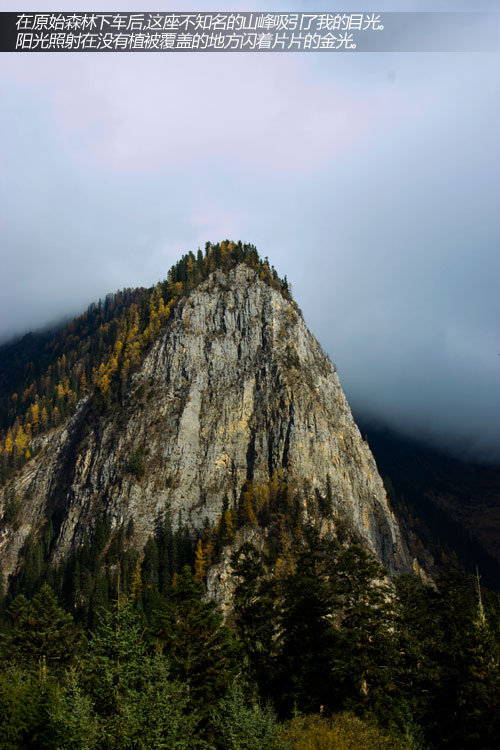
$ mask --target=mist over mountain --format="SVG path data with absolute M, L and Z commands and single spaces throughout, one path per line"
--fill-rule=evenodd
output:
M 500 190 L 500 101 L 497 54 L 384 54 L 327 56 L 314 53 L 305 55 L 233 55 L 228 65 L 225 55 L 152 55 L 66 56 L 64 67 L 58 55 L 30 56 L 4 56 L 0 79 L 4 115 L 0 123 L 0 150 L 5 179 L 0 186 L 2 253 L 0 337 L 32 330 L 60 316 L 74 316 L 111 290 L 155 284 L 186 248 L 203 247 L 207 239 L 234 235 L 253 242 L 289 278 L 306 320 L 338 367 L 343 385 L 355 407 L 403 431 L 475 459 L 498 459 L 500 398 L 498 255 L 500 228 L 497 200 Z M 179 102 L 183 116 L 172 117 L 171 101 Z M 441 2 L 440 9 L 457 10 L 457 3 Z M 398 10 L 415 10 L 415 3 L 399 3 Z M 480 9 L 497 9 L 494 2 L 483 2 Z
M 47 750 L 155 750 L 301 750 L 315 746 L 387 750 L 498 750 L 500 744 L 500 296 L 497 289 L 500 236 L 500 49 L 489 45 L 498 25 L 497 0 L 382 0 L 364 18 L 398 12 L 375 33 L 380 52 L 329 50 L 299 52 L 56 54 L 2 53 L 0 69 L 0 653 L 0 748 Z M 278 23 L 277 13 L 321 13 L 311 0 L 276 0 L 262 27 Z M 121 0 L 120 14 L 152 11 L 146 0 Z M 341 10 L 360 25 L 359 2 L 348 0 Z M 29 0 L 22 12 L 48 14 L 43 0 Z M 199 0 L 183 0 L 182 13 L 200 13 Z M 440 51 L 425 53 L 424 26 Z M 222 0 L 216 12 L 240 13 L 229 0 Z M 327 9 L 319 23 L 344 24 Z M 67 12 L 67 3 L 55 0 L 49 13 Z M 479 51 L 453 53 L 459 40 Z M 402 52 L 385 52 L 387 42 L 398 42 Z M 85 7 L 89 28 L 95 8 Z
M 438 560 L 444 554 L 456 556 L 471 573 L 479 568 L 487 585 L 497 590 L 500 577 L 500 465 L 464 460 L 389 428 L 383 423 L 367 419 L 361 414 L 354 411 L 355 419 L 375 458 L 379 472 L 391 485 L 390 497 L 392 505 L 400 510 L 400 518 L 410 534 L 414 531 L 427 550 Z
M 410 562 L 373 461 L 353 421 L 333 365 L 306 328 L 285 276 L 282 281 L 267 259 L 261 261 L 254 246 L 226 241 L 184 256 L 154 288 L 129 290 L 107 297 L 58 332 L 25 338 L 3 350 L 3 378 L 0 384 L 1 478 L 4 484 L 3 505 L 18 504 L 17 524 L 9 532 L 2 554 L 4 572 L 14 576 L 26 541 L 50 519 L 55 533 L 51 544 L 53 561 L 61 561 L 94 530 L 95 518 L 106 514 L 113 527 L 134 522 L 134 543 L 143 548 L 167 508 L 175 528 L 199 534 L 206 528 L 216 528 L 226 511 L 258 519 L 261 488 L 278 479 L 305 493 L 304 514 L 323 512 L 325 529 L 334 514 L 357 533 L 390 570 L 409 570 Z M 256 506 L 237 510 L 246 493 Z M 303 501 L 290 497 L 290 512 Z
M 22 443 L 28 453 L 37 450 L 38 438 L 31 439 L 39 432 L 64 423 L 91 386 L 104 396 L 112 382 L 117 382 L 122 405 L 131 368 L 137 367 L 144 350 L 159 333 L 147 320 L 162 321 L 183 290 L 189 292 L 209 271 L 241 257 L 286 295 L 290 295 L 290 285 L 286 278 L 281 283 L 274 268 L 269 272 L 268 260 L 260 261 L 253 246 L 225 242 L 221 245 L 207 245 L 204 253 L 186 255 L 170 272 L 167 280 L 150 289 L 140 288 L 126 290 L 116 295 L 109 294 L 89 307 L 86 313 L 68 323 L 26 335 L 0 347 L 0 426 L 7 431 L 3 471 L 8 478 L 13 468 L 7 449 L 8 440 L 17 455 L 14 464 L 22 463 Z M 424 538 L 428 549 L 435 549 L 438 560 L 441 556 L 440 547 L 446 548 L 473 568 L 482 558 L 490 580 L 494 580 L 495 563 L 487 556 L 498 557 L 496 536 L 498 497 L 485 488 L 495 484 L 495 468 L 477 462 L 479 454 L 469 449 L 467 455 L 474 458 L 477 466 L 456 457 L 459 452 L 456 440 L 448 435 L 440 454 L 429 445 L 429 435 L 424 432 L 424 441 L 418 440 L 411 422 L 405 422 L 398 434 L 388 428 L 392 415 L 385 420 L 375 419 L 370 409 L 358 410 L 354 401 L 356 417 L 364 436 L 373 441 L 375 454 L 381 472 L 395 484 L 397 491 L 411 498 L 416 515 L 422 514 L 426 526 L 417 533 Z M 233 287 L 233 291 L 244 287 L 244 279 L 220 281 L 212 289 L 213 304 L 225 305 L 226 288 Z M 198 304 L 208 305 L 200 295 L 192 297 L 190 317 L 201 315 Z M 102 457 L 116 452 L 112 438 L 107 448 L 94 448 Z M 257 422 L 282 423 L 282 414 L 271 417 L 256 417 Z M 236 497 L 243 480 L 243 474 L 227 492 Z M 449 527 L 446 544 L 442 538 L 439 523 Z M 178 455 L 171 470 L 177 475 L 182 461 Z M 201 360 L 193 369 L 186 382 L 192 379 L 196 370 L 203 367 Z M 202 491 L 185 489 L 181 493 L 182 497 Z M 49 488 L 36 490 L 37 495 L 53 493 Z M 271 428 L 288 434 L 291 427 L 280 427 Z M 249 447 L 240 450 L 247 463 Z M 213 325 L 208 318 L 198 330 Z M 46 466 L 42 473 L 46 479 L 51 472 Z M 253 476 L 254 469 L 246 467 L 247 476 Z M 263 461 L 270 467 L 275 460 L 270 458 Z M 272 392 L 281 386 L 268 384 Z M 89 449 L 80 446 L 75 455 Z M 150 518 L 145 528 L 151 528 L 153 522 Z M 107 479 L 101 488 L 107 493 Z M 66 488 L 60 497 L 68 496 Z M 476 540 L 468 542 L 467 534 Z M 163 299 L 170 300 L 168 309 Z M 193 470 L 186 464 L 188 475 Z M 200 463 L 194 456 L 191 463 Z M 442 521 L 435 521 L 441 512 Z M 434 436 L 434 446 L 440 442 Z
M 423 354 L 416 364 L 413 355 L 406 352 L 391 351 L 384 325 L 380 330 L 380 337 L 368 342 L 365 332 L 358 329 L 351 338 L 347 338 L 338 325 L 328 325 L 331 315 L 329 307 L 309 310 L 308 318 L 312 321 L 333 361 L 337 364 L 343 387 L 354 410 L 363 424 L 372 426 L 376 429 L 389 429 L 467 462 L 500 465 L 500 389 L 497 382 L 497 373 L 493 368 L 490 376 L 479 372 L 472 361 L 462 360 L 460 368 L 439 360 L 441 355 L 437 350 L 434 360 Z M 74 316 L 69 313 L 20 333 L 5 336 L 0 346 L 0 357 L 5 363 L 25 338 L 37 341 L 63 328 Z M 397 364 L 389 368 L 388 362 L 397 356 Z M 73 310 L 76 316 L 84 308 Z

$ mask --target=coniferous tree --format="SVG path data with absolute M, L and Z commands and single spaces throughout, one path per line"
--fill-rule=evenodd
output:
M 220 702 L 214 715 L 214 725 L 218 731 L 219 747 L 223 750 L 291 750 L 289 743 L 285 740 L 283 733 L 276 716 L 270 705 L 261 706 L 257 701 L 249 705 L 240 686 L 234 684 Z
M 32 597 L 38 590 L 43 580 L 46 571 L 44 543 L 42 539 L 36 539 L 29 536 L 25 544 L 24 551 L 24 556 L 19 573 L 14 583 L 13 590 L 13 594 L 22 593 L 28 597 Z
M 81 682 L 81 674 L 74 670 L 69 670 L 66 674 L 62 683 L 55 694 L 53 703 L 49 708 L 47 717 L 51 727 L 51 737 L 50 748 L 64 748 L 70 750 L 97 750 L 104 745 L 98 744 L 100 739 L 99 719 L 90 696 L 84 692 Z
M 333 603 L 330 587 L 324 575 L 324 548 L 318 535 L 311 528 L 306 535 L 307 548 L 299 555 L 294 573 L 284 582 L 284 597 L 280 622 L 281 631 L 278 661 L 278 700 L 282 712 L 289 717 L 295 709 L 304 712 L 317 712 L 324 708 L 332 709 L 338 704 L 340 682 L 334 658 L 339 648 L 339 635 L 333 624 L 331 616 Z
M 263 554 L 249 543 L 245 543 L 231 558 L 231 563 L 237 583 L 234 593 L 234 605 L 233 618 L 238 638 L 243 648 L 245 673 L 250 683 L 256 685 L 261 696 L 267 698 L 271 696 L 273 673 L 275 671 L 277 623 L 277 610 L 272 594 L 272 585 L 267 577 Z
M 91 637 L 86 659 L 83 664 L 81 683 L 84 693 L 90 697 L 97 716 L 97 746 L 111 750 L 174 747 L 180 750 L 189 750 L 198 746 L 195 730 L 197 721 L 193 713 L 186 714 L 187 696 L 185 688 L 171 680 L 167 662 L 159 654 L 149 653 L 143 634 L 143 625 L 130 597 L 118 601 L 111 610 L 103 611 L 97 627 Z
M 203 582 L 205 576 L 207 564 L 206 556 L 205 551 L 203 548 L 203 544 L 201 539 L 198 540 L 195 552 L 194 573 L 196 580 Z
M 17 667 L 12 667 L 0 672 L 0 746 L 6 750 L 52 750 L 56 747 L 63 747 L 63 743 L 57 743 L 57 728 L 51 718 L 51 712 L 57 703 L 58 695 L 57 684 L 43 666 L 37 672 L 33 671 L 27 672 Z
M 427 724 L 429 711 L 437 698 L 436 688 L 440 679 L 440 659 L 439 654 L 440 628 L 436 615 L 436 610 L 438 594 L 433 587 L 425 585 L 413 575 L 400 576 L 396 583 L 396 589 L 398 605 L 398 618 L 395 633 L 401 658 L 395 676 L 396 687 L 399 695 L 416 723 L 422 727 Z
M 237 666 L 236 653 L 236 645 L 230 631 L 222 622 L 222 616 L 215 602 L 205 599 L 205 589 L 202 583 L 195 579 L 189 567 L 185 566 L 169 591 L 164 607 L 154 614 L 152 628 L 154 634 L 164 654 L 170 662 L 172 677 L 188 685 L 191 704 L 206 716 L 231 682 Z
M 12 623 L 11 629 L 0 638 L 0 658 L 2 663 L 13 664 L 28 670 L 39 670 L 41 663 L 54 671 L 60 671 L 74 659 L 80 635 L 70 615 L 60 608 L 50 587 L 45 583 L 38 594 L 29 602 L 23 595 L 17 596 L 8 610 Z
M 394 631 L 396 626 L 397 608 L 393 591 L 385 580 L 385 571 L 370 552 L 355 542 L 341 551 L 331 565 L 332 583 L 340 612 L 340 622 L 344 645 L 338 669 L 343 671 L 343 688 L 346 698 L 345 705 L 358 710 L 375 711 L 382 717 L 387 713 L 396 693 L 395 679 L 399 656 Z
M 499 708 L 500 703 L 499 654 L 498 645 L 484 613 L 479 606 L 472 583 L 463 572 L 451 571 L 437 580 L 439 595 L 436 601 L 435 614 L 438 625 L 435 635 L 439 652 L 439 674 L 436 686 L 435 699 L 427 719 L 430 726 L 430 737 L 439 747 L 448 748 L 458 747 L 471 748 L 479 746 L 488 750 L 497 746 L 500 737 Z

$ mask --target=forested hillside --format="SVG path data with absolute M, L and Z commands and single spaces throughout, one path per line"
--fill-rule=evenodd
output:
M 1 506 L 0 552 L 9 576 L 0 574 L 0 749 L 91 749 L 320 750 L 457 750 L 498 748 L 500 737 L 500 600 L 485 587 L 481 572 L 466 574 L 455 555 L 437 553 L 435 530 L 418 519 L 418 480 L 409 501 L 386 479 L 389 498 L 401 518 L 412 556 L 402 538 L 374 461 L 353 420 L 334 367 L 303 322 L 288 285 L 251 245 L 226 241 L 184 256 L 157 286 L 112 294 L 66 326 L 0 347 Z
M 277 535 L 258 547 L 248 542 L 235 546 L 231 562 L 235 588 L 233 610 L 224 622 L 217 605 L 205 597 L 206 549 L 234 544 L 235 533 L 256 528 L 254 521 L 241 519 L 234 527 L 229 513 L 222 519 L 215 539 L 200 539 L 195 549 L 165 525 L 147 545 L 142 563 L 127 545 L 127 530 L 112 539 L 104 522 L 95 541 L 76 553 L 61 572 L 48 570 L 33 583 L 33 572 L 26 563 L 19 588 L 29 592 L 4 600 L 0 646 L 0 746 L 6 748 L 135 748 L 170 747 L 303 749 L 308 748 L 497 748 L 500 726 L 498 601 L 473 579 L 454 571 L 440 577 L 436 588 L 423 585 L 413 576 L 402 576 L 391 585 L 374 557 L 345 529 L 337 539 L 323 539 L 315 526 L 304 526 L 291 514 L 283 515 L 290 490 L 283 486 L 267 511 L 271 525 L 284 524 L 286 551 Z
M 258 271 L 262 280 L 278 289 L 289 299 L 290 295 L 286 278 L 282 281 L 266 259 L 261 261 L 255 246 L 225 241 L 219 244 L 207 244 L 204 252 L 186 254 L 170 270 L 165 280 L 148 289 L 127 289 L 107 296 L 104 301 L 91 305 L 84 314 L 52 333 L 28 334 L 19 341 L 0 347 L 0 480 L 3 484 L 14 471 L 30 459 L 37 448 L 36 437 L 61 424 L 73 413 L 80 399 L 89 394 L 97 397 L 103 407 L 122 397 L 130 375 L 138 366 L 145 352 L 158 336 L 179 300 L 217 268 L 227 270 L 242 262 Z

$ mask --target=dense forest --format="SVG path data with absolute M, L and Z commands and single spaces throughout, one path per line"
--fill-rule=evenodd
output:
M 498 597 L 483 589 L 478 579 L 450 569 L 431 586 L 409 575 L 390 582 L 385 571 L 348 528 L 335 518 L 336 536 L 320 534 L 321 521 L 333 515 L 328 497 L 318 498 L 306 524 L 300 511 L 300 493 L 276 473 L 267 486 L 245 485 L 236 508 L 227 504 L 216 524 L 194 541 L 183 528 L 174 531 L 168 510 L 141 555 L 129 542 L 133 528 L 112 531 L 105 517 L 99 520 L 93 537 L 56 568 L 49 564 L 50 524 L 41 537 L 28 543 L 22 568 L 2 603 L 0 647 L 0 748 L 202 748 L 238 749 L 375 748 L 386 749 L 497 748 L 500 735 L 499 616 Z M 206 566 L 220 560 L 225 552 L 231 555 L 233 607 L 224 621 L 219 606 L 206 595 Z M 265 541 L 255 545 L 242 539 L 266 523 Z

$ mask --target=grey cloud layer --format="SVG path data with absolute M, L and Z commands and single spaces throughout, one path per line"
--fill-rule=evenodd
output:
M 397 426 L 475 455 L 492 456 L 498 444 L 499 390 L 498 292 L 500 79 L 498 55 L 409 55 L 319 56 L 122 56 L 5 56 L 0 67 L 2 180 L 0 189 L 2 252 L 1 336 L 36 327 L 61 315 L 79 312 L 92 300 L 119 287 L 154 283 L 183 252 L 228 235 L 255 243 L 294 284 L 295 295 L 310 326 L 338 366 L 352 404 Z

